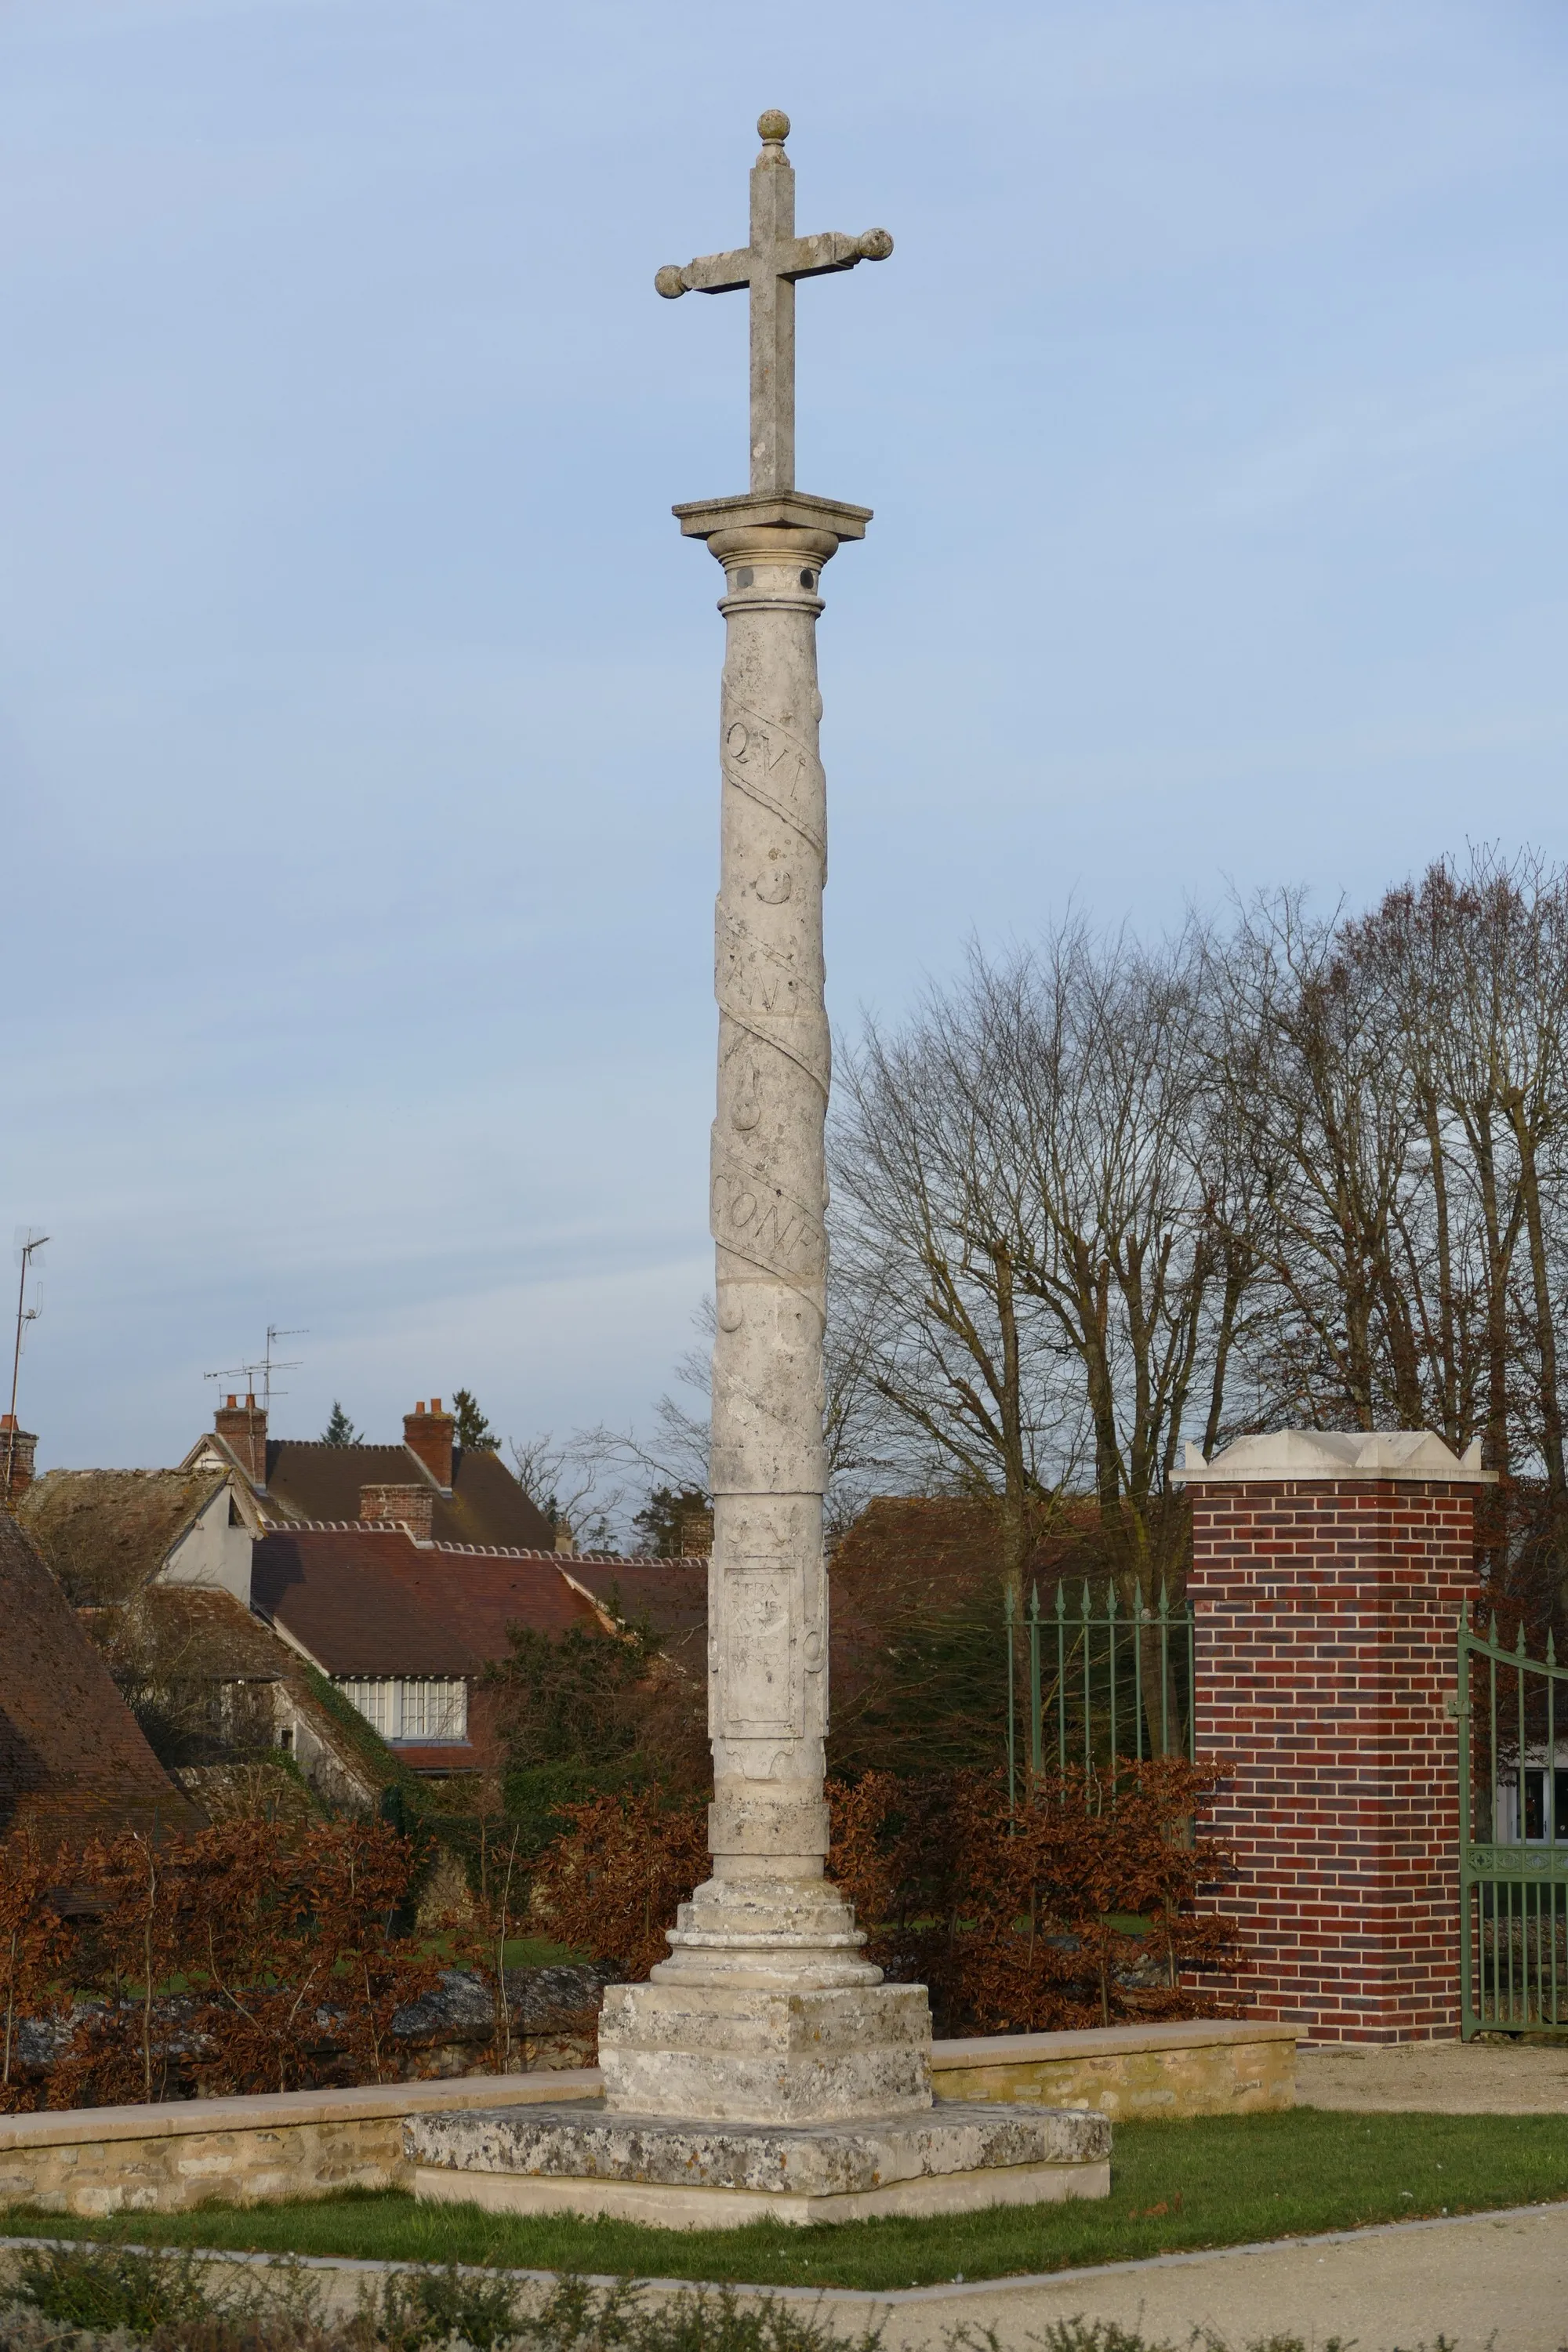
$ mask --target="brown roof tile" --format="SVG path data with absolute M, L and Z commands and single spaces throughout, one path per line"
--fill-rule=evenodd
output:
M 488 1661 L 506 1655 L 508 1625 L 515 1622 L 555 1633 L 574 1623 L 597 1623 L 591 1603 L 564 1581 L 557 1556 L 545 1552 L 485 1550 L 417 1544 L 400 1528 L 341 1524 L 275 1529 L 254 1547 L 252 1595 L 255 1605 L 332 1675 L 475 1675 Z
M 29 1829 L 44 1846 L 131 1826 L 167 1832 L 199 1827 L 201 1817 L 167 1778 L 68 1601 L 29 1538 L 15 1521 L 0 1512 L 0 1834 Z
M 366 1485 L 413 1483 L 429 1475 L 405 1444 L 338 1446 L 292 1441 L 271 1441 L 267 1447 L 268 1486 L 260 1506 L 268 1518 L 295 1524 L 354 1520 L 359 1515 L 361 1488 Z M 496 1547 L 549 1549 L 554 1532 L 497 1454 L 485 1449 L 455 1452 L 451 1496 L 444 1496 L 433 1487 L 433 1535 L 437 1540 Z

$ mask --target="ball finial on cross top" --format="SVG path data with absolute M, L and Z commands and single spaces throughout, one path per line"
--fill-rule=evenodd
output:
M 791 126 L 789 116 L 780 110 L 769 108 L 760 115 L 757 124 L 758 133 L 766 143 L 782 143 L 788 137 Z

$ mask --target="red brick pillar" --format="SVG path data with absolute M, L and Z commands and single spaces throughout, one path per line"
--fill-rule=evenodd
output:
M 1197 1756 L 1224 1770 L 1215 1826 L 1236 1848 L 1239 1873 L 1218 1904 L 1238 1918 L 1247 1966 L 1224 1989 L 1257 2017 L 1299 2023 L 1312 2041 L 1396 2042 L 1458 2032 L 1458 1746 L 1453 1714 L 1458 1612 L 1476 1591 L 1472 1519 L 1476 1486 L 1492 1480 L 1473 1447 L 1461 1462 L 1431 1433 L 1283 1433 L 1241 1439 L 1205 1464 L 1194 1447 L 1180 1474 L 1192 1494 Z

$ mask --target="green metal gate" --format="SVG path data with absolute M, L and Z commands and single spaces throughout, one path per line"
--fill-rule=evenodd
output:
M 1568 1666 L 1559 1666 L 1549 1633 L 1544 1662 L 1527 1656 L 1522 1628 L 1512 1646 L 1500 1642 L 1495 1617 L 1483 1636 L 1462 1615 L 1458 1635 L 1458 1713 L 1460 1809 L 1461 1983 L 1463 2038 L 1483 2032 L 1568 2032 Z
M 1112 1584 L 1095 1593 L 1087 1580 L 1070 1601 L 1065 1582 L 1058 1581 L 1052 1608 L 1043 1610 L 1037 1584 L 1018 1622 L 1010 1591 L 1004 1595 L 1007 1678 L 1007 1763 L 1010 1808 L 1026 1776 L 1035 1780 L 1072 1769 L 1114 1777 L 1117 1763 L 1170 1755 L 1194 1758 L 1194 1629 L 1192 1604 L 1184 1598 L 1173 1602 L 1163 1585 L 1155 1598 L 1135 1585 L 1132 1606 L 1121 1605 Z

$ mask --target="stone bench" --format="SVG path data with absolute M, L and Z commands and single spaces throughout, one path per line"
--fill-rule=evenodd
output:
M 334 2090 L 0 2116 L 0 2202 L 92 2218 L 118 2211 L 177 2211 L 205 2202 L 279 2202 L 348 2188 L 410 2188 L 414 2170 L 405 2150 L 404 2121 L 413 2116 L 595 2098 L 603 2088 L 597 2070 L 584 2068 L 500 2076 L 476 2076 Z M 1252 2112 L 1294 2105 L 1296 2029 L 1282 2025 L 1200 2021 L 942 2042 L 933 2044 L 933 2085 L 940 2100 L 1033 2104 L 1097 2113 L 1114 2120 Z

